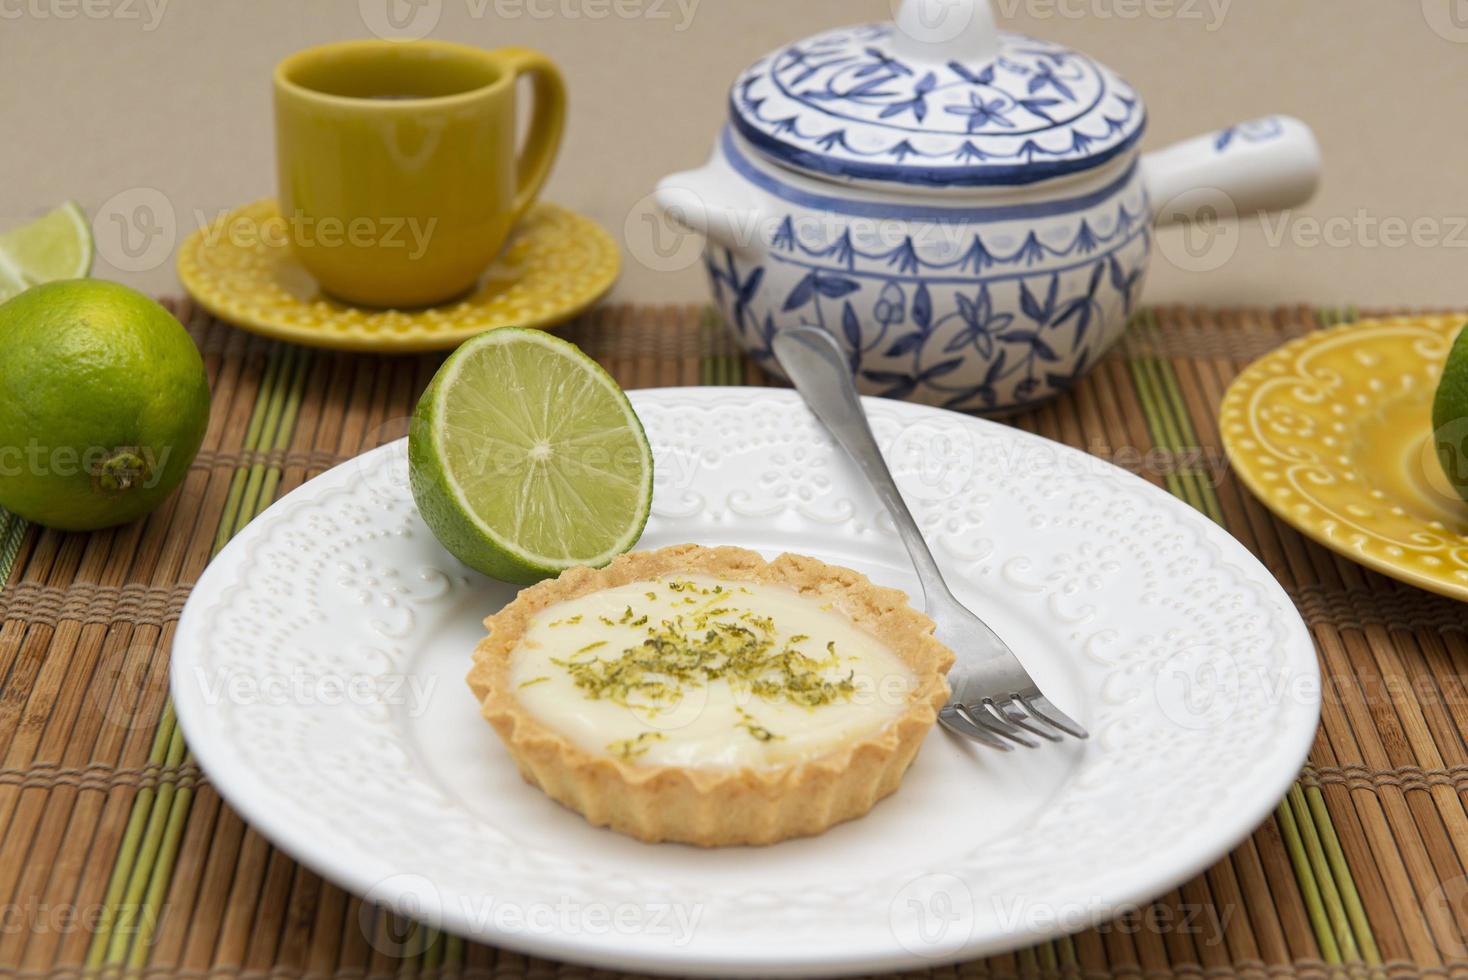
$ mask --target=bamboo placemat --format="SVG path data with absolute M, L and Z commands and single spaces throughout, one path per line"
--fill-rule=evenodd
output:
M 337 462 L 405 433 L 407 415 L 439 361 L 431 356 L 393 359 L 312 351 L 255 338 L 213 320 L 186 302 L 173 308 L 203 349 L 215 399 L 207 441 L 182 490 L 143 523 L 87 536 L 36 529 L 0 513 L 0 897 L 0 974 L 31 978 L 109 975 L 352 980 L 359 978 L 581 976 L 592 971 L 533 960 L 399 922 L 296 865 L 241 822 L 192 764 L 166 699 L 167 654 L 182 604 L 209 557 L 271 501 Z M 1327 679 L 1322 726 L 1301 779 L 1268 821 L 1213 869 L 1113 924 L 1023 951 L 933 972 L 985 977 L 1468 976 L 1468 705 L 1461 669 L 1468 661 L 1468 608 L 1380 577 L 1323 550 L 1275 520 L 1228 474 L 1214 417 L 1224 387 L 1246 363 L 1290 338 L 1357 313 L 1299 308 L 1276 310 L 1155 310 L 1140 315 L 1127 337 L 1070 395 L 1013 423 L 1133 468 L 1219 522 L 1254 551 L 1290 592 L 1310 625 Z M 707 312 L 691 307 L 597 310 L 564 330 L 627 387 L 766 383 Z

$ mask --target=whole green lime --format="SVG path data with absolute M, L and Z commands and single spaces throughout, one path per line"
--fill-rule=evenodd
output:
M 1445 476 L 1461 496 L 1468 500 L 1468 326 L 1460 330 L 1450 350 L 1439 381 L 1432 408 L 1432 421 L 1437 455 Z
M 129 522 L 155 509 L 183 479 L 199 449 L 208 423 L 209 397 L 207 377 L 199 351 L 178 321 L 156 302 L 124 285 L 81 278 L 36 285 L 0 306 L 0 506 L 32 522 L 63 530 L 88 530 Z

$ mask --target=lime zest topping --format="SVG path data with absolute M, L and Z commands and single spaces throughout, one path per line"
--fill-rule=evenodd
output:
M 741 720 L 737 726 L 759 741 L 765 742 L 781 738 L 782 736 L 776 735 L 767 728 L 759 724 L 755 718 L 744 709 L 736 706 L 736 710 Z
M 686 580 L 666 581 L 667 588 L 705 606 L 651 622 L 648 614 L 627 606 L 619 619 L 599 617 L 605 625 L 631 627 L 642 631 L 641 640 L 612 655 L 583 658 L 583 654 L 607 645 L 605 639 L 588 645 L 569 658 L 550 660 L 566 672 L 582 695 L 591 700 L 606 700 L 653 716 L 678 703 L 685 691 L 722 679 L 735 689 L 771 703 L 781 702 L 812 709 L 841 700 L 849 700 L 856 689 L 853 672 L 837 673 L 840 662 L 832 643 L 827 645 L 827 656 L 815 658 L 796 647 L 810 638 L 800 633 L 781 641 L 773 618 L 717 605 L 727 593 L 722 586 L 705 587 Z M 764 736 L 750 730 L 756 738 L 775 737 L 763 727 Z
M 608 750 L 625 760 L 629 760 L 640 756 L 646 753 L 650 747 L 647 742 L 664 740 L 666 736 L 661 732 L 645 731 L 634 737 L 614 741 L 608 744 Z

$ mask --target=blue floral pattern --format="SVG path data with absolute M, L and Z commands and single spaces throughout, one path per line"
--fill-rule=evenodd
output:
M 711 245 L 705 259 L 714 295 L 744 346 L 757 361 L 774 368 L 771 341 L 778 330 L 795 324 L 822 326 L 840 341 L 862 389 L 871 394 L 914 399 L 951 408 L 982 411 L 1007 410 L 1049 398 L 1069 387 L 1116 337 L 1100 335 L 1099 324 L 1123 325 L 1137 301 L 1151 239 L 1143 198 L 1114 202 L 1107 217 L 1081 216 L 1058 245 L 1053 229 L 1032 230 L 1009 249 L 986 244 L 984 227 L 973 231 L 965 248 L 920 246 L 909 237 L 887 248 L 865 248 L 853 241 L 849 230 L 821 242 L 799 234 L 793 216 L 782 219 L 763 260 Z M 766 275 L 770 264 L 788 267 L 781 276 Z
M 1259 143 L 1268 142 L 1283 136 L 1285 131 L 1283 120 L 1276 116 L 1260 118 L 1228 127 L 1218 132 L 1214 138 L 1214 151 L 1221 154 L 1232 145 L 1243 143 Z
M 1096 166 L 1131 147 L 1145 127 L 1144 109 L 1136 93 L 1120 78 L 1083 55 L 1062 46 L 1014 34 L 1001 34 L 1001 53 L 994 60 L 978 64 L 914 65 L 891 52 L 895 27 L 888 22 L 826 32 L 776 52 L 752 66 L 736 81 L 731 94 L 731 119 L 742 134 L 765 153 L 800 168 L 822 174 L 928 184 L 1026 183 Z

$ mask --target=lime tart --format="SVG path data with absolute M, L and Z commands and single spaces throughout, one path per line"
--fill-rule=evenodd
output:
M 932 621 L 909 606 L 905 593 L 876 586 L 857 572 L 789 553 L 769 562 L 749 550 L 684 545 L 623 555 L 603 569 L 573 568 L 525 590 L 486 623 L 490 635 L 477 646 L 468 682 L 526 780 L 589 820 L 645 841 L 677 841 L 703 846 L 763 844 L 821 832 L 864 813 L 897 787 L 946 698 L 951 652 L 934 638 Z

